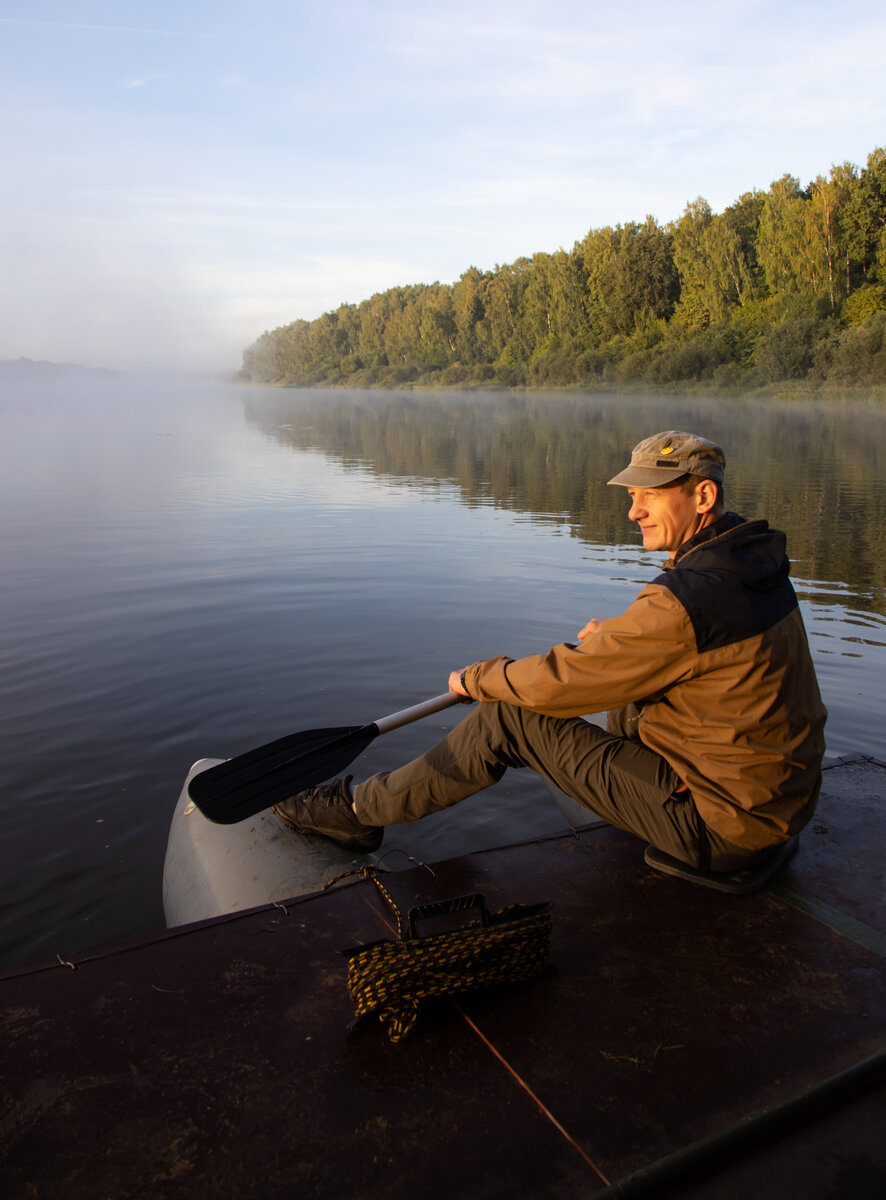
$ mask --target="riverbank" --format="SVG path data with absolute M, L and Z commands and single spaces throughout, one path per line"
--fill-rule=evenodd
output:
M 496 393 L 505 392 L 528 395 L 572 396 L 585 394 L 597 397 L 609 395 L 644 396 L 655 394 L 674 399 L 714 398 L 764 400 L 818 400 L 886 405 L 886 384 L 849 386 L 825 381 L 793 380 L 743 387 L 718 385 L 712 381 L 685 381 L 652 385 L 647 382 L 595 383 L 560 385 L 505 384 L 486 381 L 443 382 L 438 375 L 420 375 L 414 379 L 393 383 L 378 380 L 373 372 L 358 372 L 344 380 L 311 384 L 285 382 L 256 382 L 243 379 L 239 374 L 227 378 L 229 384 L 272 390 L 350 392 L 361 390 L 371 391 Z

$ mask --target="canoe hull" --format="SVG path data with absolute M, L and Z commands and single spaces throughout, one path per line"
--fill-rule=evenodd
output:
M 177 802 L 170 827 L 163 873 L 163 907 L 167 927 L 179 926 L 318 891 L 331 878 L 355 864 L 371 861 L 369 855 L 356 858 L 352 851 L 341 849 L 324 839 L 303 837 L 287 830 L 267 811 L 235 825 L 217 824 L 206 819 L 187 797 L 187 784 L 194 775 L 218 763 L 218 759 L 201 759 L 191 767 Z

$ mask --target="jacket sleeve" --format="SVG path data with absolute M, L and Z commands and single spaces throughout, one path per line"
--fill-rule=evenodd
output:
M 686 611 L 665 586 L 650 583 L 622 616 L 606 620 L 579 644 L 563 643 L 544 653 L 515 660 L 502 656 L 472 664 L 464 674 L 466 690 L 479 701 L 502 701 L 555 717 L 571 717 L 647 701 L 691 674 L 696 658 L 694 633 Z

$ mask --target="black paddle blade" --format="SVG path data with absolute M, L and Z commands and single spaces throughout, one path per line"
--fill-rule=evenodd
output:
M 206 817 L 216 823 L 234 824 L 264 810 L 302 790 L 324 781 L 338 774 L 372 742 L 379 732 L 375 724 L 360 726 L 310 730 L 292 734 L 214 766 L 194 776 L 188 784 L 188 796 Z

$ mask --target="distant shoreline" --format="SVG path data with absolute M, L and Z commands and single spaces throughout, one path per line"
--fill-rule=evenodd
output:
M 34 360 L 27 357 L 21 357 L 17 359 L 0 360 L 0 377 L 15 375 L 30 377 L 45 377 L 71 374 L 97 376 L 105 378 L 126 378 L 128 373 L 104 367 L 92 367 L 71 363 L 58 363 L 47 360 Z

